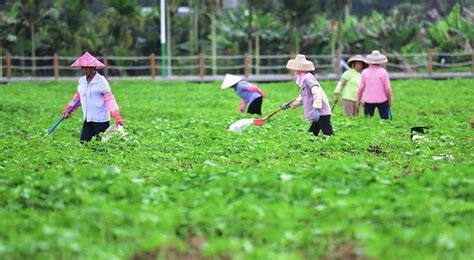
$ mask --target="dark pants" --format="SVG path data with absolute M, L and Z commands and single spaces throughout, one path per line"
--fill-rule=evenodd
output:
M 106 130 L 109 126 L 109 122 L 88 122 L 84 121 L 82 130 L 81 135 L 80 141 L 83 142 L 87 141 L 91 141 L 94 136 L 98 139 L 100 133 L 105 132 Z
M 261 115 L 262 113 L 261 114 L 262 101 L 262 97 L 258 97 L 260 98 L 257 98 L 250 103 L 248 109 L 247 108 L 247 113 L 252 114 L 256 114 Z
M 380 103 L 364 103 L 364 114 L 367 116 L 371 116 L 371 118 L 374 114 L 375 108 L 377 108 L 380 116 L 383 119 L 389 119 L 389 112 L 390 108 L 387 101 L 384 102 Z
M 323 115 L 325 116 L 320 116 L 320 118 L 318 122 L 313 121 L 308 131 L 308 132 L 312 132 L 317 137 L 321 129 L 324 135 L 333 135 L 333 131 L 330 120 L 331 116 L 332 115 Z

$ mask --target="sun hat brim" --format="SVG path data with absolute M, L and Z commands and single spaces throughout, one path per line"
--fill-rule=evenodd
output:
M 231 74 L 226 74 L 222 84 L 221 87 L 221 89 L 225 89 L 229 88 L 233 86 L 242 80 L 242 77 L 233 75 Z
M 354 55 L 356 56 L 352 56 L 347 62 L 349 66 L 351 66 L 351 62 L 352 63 L 359 61 L 363 63 L 367 64 L 367 60 L 361 55 Z
M 70 67 L 78 68 L 87 67 L 103 68 L 106 66 L 88 52 L 86 52 L 73 63 Z
M 288 60 L 286 67 L 286 68 L 290 70 L 301 71 L 314 71 L 315 69 L 313 62 L 309 61 L 305 58 L 305 56 L 306 55 L 298 54 L 295 59 L 292 59 Z
M 388 62 L 388 60 L 386 56 L 382 54 L 378 51 L 373 51 L 372 53 L 366 56 L 367 63 L 373 65 L 378 65 L 383 64 Z

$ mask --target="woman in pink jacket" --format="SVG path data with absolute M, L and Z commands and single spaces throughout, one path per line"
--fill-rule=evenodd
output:
M 106 131 L 109 126 L 110 115 L 115 118 L 116 125 L 123 125 L 124 121 L 120 115 L 118 106 L 110 88 L 108 81 L 96 71 L 96 68 L 101 68 L 106 66 L 102 63 L 90 54 L 87 52 L 70 66 L 81 68 L 83 75 L 80 79 L 79 78 L 77 91 L 73 98 L 66 107 L 63 113 L 65 118 L 69 118 L 72 112 L 80 106 L 78 106 L 68 114 L 69 109 L 79 100 L 81 106 L 83 111 L 83 125 L 80 140 L 82 142 L 91 140 L 94 136 L 98 138 L 99 134 Z
M 362 72 L 357 95 L 356 107 L 359 111 L 361 99 L 364 103 L 364 114 L 367 116 L 373 116 L 376 107 L 378 110 L 379 114 L 382 119 L 389 119 L 391 116 L 390 110 L 392 99 L 392 94 L 390 81 L 388 73 L 381 65 L 388 62 L 388 59 L 377 50 L 375 50 L 370 54 L 366 56 L 366 58 L 369 67 Z

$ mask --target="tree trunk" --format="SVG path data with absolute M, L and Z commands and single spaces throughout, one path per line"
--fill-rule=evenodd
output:
M 295 39 L 295 49 L 296 53 L 300 53 L 300 40 L 298 34 Z
M 259 33 L 256 33 L 255 38 L 255 58 L 256 74 L 259 75 L 260 73 L 260 39 Z
M 167 5 L 166 7 L 166 27 L 167 49 L 167 74 L 168 76 L 172 76 L 171 64 L 172 50 L 171 28 L 171 18 L 170 9 Z
M 342 58 L 342 54 L 344 51 L 344 34 L 343 29 L 345 25 L 346 20 L 349 15 L 349 5 L 346 1 L 344 4 L 344 8 L 341 11 L 341 21 L 340 21 L 338 29 L 339 29 L 339 44 L 338 48 Z
M 332 57 L 336 57 L 336 50 L 337 32 L 337 28 L 334 28 L 334 24 L 332 27 L 331 34 L 331 55 Z M 332 67 L 335 68 L 335 63 L 336 63 L 335 59 L 331 59 L 332 61 Z M 336 71 L 335 72 L 336 74 Z
M 211 38 L 212 66 L 212 74 L 215 75 L 217 74 L 217 44 L 216 25 L 216 9 L 218 8 L 213 8 L 213 9 L 211 12 Z
M 252 7 L 250 3 L 250 0 L 247 0 L 247 5 L 249 12 L 248 23 L 247 36 L 248 50 L 247 52 L 249 56 L 249 67 L 251 67 L 252 63 L 252 51 L 253 47 L 252 40 L 252 29 L 253 31 L 252 24 L 252 15 L 253 15 L 252 11 Z M 251 68 L 250 70 L 250 75 L 251 73 Z
M 291 30 L 290 36 L 291 38 L 291 47 L 294 53 L 298 54 L 299 52 L 300 54 L 300 37 L 298 34 L 298 26 L 294 23 L 290 23 L 291 27 L 290 26 Z
M 1 38 L 0 41 L 0 78 L 3 78 L 3 43 Z
M 343 35 L 343 19 L 342 19 L 338 21 L 337 36 L 338 34 L 338 41 L 336 49 L 336 53 L 337 52 L 339 53 L 335 56 L 339 58 L 339 59 L 335 61 L 336 63 L 336 75 L 339 77 L 341 73 L 341 60 L 343 59 L 342 54 L 344 52 Z
M 35 75 L 36 75 L 36 62 L 35 57 L 36 59 L 35 50 L 36 49 L 35 42 L 36 35 L 35 30 L 35 25 L 33 20 L 30 20 L 30 26 L 31 44 L 31 55 L 32 61 L 31 59 L 32 65 L 32 74 Z
M 190 27 L 189 34 L 189 44 L 190 42 L 189 50 L 189 54 L 192 55 L 190 56 L 195 55 L 194 43 L 195 35 L 194 37 L 195 29 L 194 25 L 195 7 L 195 2 L 197 1 L 189 0 L 188 4 L 192 11 L 189 15 L 189 29 Z
M 24 42 L 26 41 L 20 41 L 19 46 L 20 44 L 20 54 L 23 58 L 25 55 L 25 46 Z M 20 62 L 22 68 L 21 69 L 22 76 L 24 76 L 24 72 L 25 60 L 23 59 L 21 59 Z M 26 40 L 27 37 L 25 35 L 24 39 Z M 23 35 L 23 33 L 20 34 Z M 26 32 L 25 33 L 26 35 Z
M 199 38 L 199 16 L 200 10 L 199 6 L 200 4 L 200 0 L 194 0 L 193 3 L 194 6 L 193 11 L 193 25 L 192 29 L 193 33 L 193 37 L 191 43 L 191 47 L 193 54 L 194 55 L 199 52 L 199 42 L 198 44 Z

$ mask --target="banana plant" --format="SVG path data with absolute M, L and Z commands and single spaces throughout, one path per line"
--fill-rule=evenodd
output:
M 453 50 L 461 50 L 463 49 L 468 50 L 472 48 L 474 39 L 474 28 L 472 23 L 461 15 L 460 5 L 456 4 L 448 15 L 448 17 L 442 20 L 437 24 L 433 24 L 428 28 L 427 33 L 428 38 L 430 39 L 432 48 L 442 52 L 450 52 Z
M 108 0 L 107 2 L 104 16 L 98 18 L 99 32 L 102 37 L 104 37 L 104 47 L 105 47 L 113 51 L 114 48 L 119 48 L 122 50 L 126 50 L 130 54 L 134 53 L 134 49 L 137 38 L 136 36 L 142 34 L 144 31 L 144 19 L 140 12 L 140 7 L 137 0 Z
M 52 51 L 66 54 L 80 55 L 84 50 L 97 51 L 102 42 L 100 38 L 96 36 L 96 27 L 90 21 L 94 19 L 92 13 L 86 6 L 92 2 L 91 0 L 82 0 L 78 1 L 72 0 L 56 0 L 54 9 L 57 16 L 53 21 L 48 23 L 40 29 L 41 31 L 40 35 L 46 46 L 51 46 Z

